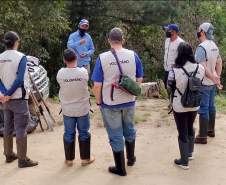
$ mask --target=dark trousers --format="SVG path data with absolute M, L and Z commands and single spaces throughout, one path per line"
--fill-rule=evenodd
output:
M 27 133 L 26 131 L 30 116 L 28 106 L 28 101 L 26 100 L 10 100 L 4 104 L 4 136 L 9 136 L 13 135 L 14 128 L 15 128 L 16 136 L 17 140 L 18 139 L 25 137 Z
M 177 127 L 179 138 L 182 142 L 187 143 L 189 142 L 189 137 L 194 137 L 194 130 L 193 126 L 197 113 L 197 111 L 190 112 L 186 112 L 180 113 L 174 111 L 174 117 Z
M 167 88 L 167 83 L 168 79 L 169 71 L 165 71 L 164 74 L 163 80 L 165 87 L 166 90 Z

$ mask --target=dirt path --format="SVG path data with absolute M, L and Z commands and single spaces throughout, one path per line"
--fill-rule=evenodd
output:
M 179 155 L 177 143 L 177 134 L 174 122 L 173 123 L 172 115 L 169 117 L 166 110 L 167 104 L 164 100 L 146 100 L 137 103 L 138 110 L 136 118 L 137 126 L 137 145 L 136 150 L 137 162 L 135 166 L 127 168 L 128 177 L 120 177 L 112 175 L 107 172 L 107 167 L 113 163 L 113 159 L 105 130 L 102 126 L 101 118 L 99 112 L 95 110 L 95 115 L 92 115 L 92 153 L 95 154 L 96 160 L 94 164 L 86 167 L 81 167 L 78 152 L 78 147 L 76 147 L 76 158 L 74 166 L 69 168 L 64 165 L 64 157 L 62 140 L 63 126 L 56 126 L 54 132 L 47 132 L 41 133 L 37 131 L 33 134 L 29 136 L 29 156 L 34 159 L 38 159 L 41 164 L 37 167 L 26 169 L 18 169 L 16 162 L 9 164 L 4 164 L 3 147 L 0 148 L 0 185 L 85 185 L 226 185 L 226 126 L 225 124 L 226 116 L 222 114 L 218 114 L 217 119 L 217 130 L 216 128 L 217 137 L 213 139 L 209 139 L 209 144 L 204 146 L 199 145 L 195 146 L 195 160 L 190 163 L 190 169 L 186 171 L 179 169 L 173 165 L 173 159 Z M 58 110 L 58 105 L 52 104 L 51 110 Z M 55 117 L 61 122 L 56 112 Z M 0 147 L 2 145 L 2 139 L 0 139 Z

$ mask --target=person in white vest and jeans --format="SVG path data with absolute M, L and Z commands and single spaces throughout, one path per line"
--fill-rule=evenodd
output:
M 83 67 L 79 68 L 77 65 L 77 59 L 75 51 L 72 49 L 66 49 L 64 52 L 64 62 L 67 66 L 62 68 L 58 71 L 57 78 L 57 82 L 60 84 L 59 97 L 61 104 L 65 129 L 63 138 L 65 154 L 65 162 L 68 166 L 72 166 L 75 155 L 76 127 L 79 135 L 78 138 L 80 151 L 81 165 L 84 166 L 90 164 L 95 160 L 93 156 L 90 155 L 91 136 L 89 132 L 90 124 L 89 112 L 90 108 L 90 104 L 89 99 L 90 95 L 88 89 L 88 71 Z
M 109 172 L 115 174 L 122 176 L 126 176 L 125 160 L 124 155 L 124 143 L 125 141 L 127 156 L 127 166 L 133 166 L 136 160 L 135 153 L 134 155 L 135 146 L 136 132 L 134 126 L 135 100 L 135 96 L 127 93 L 120 89 L 113 88 L 113 84 L 117 83 L 120 77 L 120 73 L 119 68 L 112 52 L 108 51 L 100 54 L 96 62 L 92 76 L 92 79 L 94 82 L 93 92 L 96 98 L 96 102 L 100 107 L 104 123 L 108 134 L 109 140 L 113 153 L 115 164 L 115 166 L 108 168 Z M 108 41 L 112 49 L 114 49 L 119 60 L 123 73 L 139 83 L 141 83 L 143 78 L 143 70 L 142 63 L 138 55 L 134 51 L 123 48 L 123 31 L 119 28 L 114 28 L 110 31 Z
M 179 159 L 175 159 L 175 164 L 184 169 L 189 169 L 188 163 L 189 159 L 193 159 L 194 141 L 195 135 L 193 126 L 199 107 L 190 107 L 188 108 L 183 106 L 181 102 L 181 98 L 187 87 L 188 83 L 188 74 L 194 74 L 196 71 L 195 77 L 201 80 L 203 79 L 205 71 L 203 66 L 201 64 L 197 64 L 194 57 L 191 46 L 187 43 L 183 42 L 178 45 L 178 55 L 175 61 L 175 64 L 172 70 L 170 71 L 168 79 L 168 86 L 171 90 L 173 94 L 173 98 L 172 105 L 174 118 L 177 126 L 178 134 L 178 140 L 181 158 Z
M 172 68 L 175 63 L 175 60 L 177 56 L 177 49 L 180 43 L 185 41 L 178 35 L 180 30 L 179 31 L 179 26 L 176 24 L 170 24 L 165 27 L 164 26 L 166 37 L 165 43 L 164 60 L 164 71 L 165 69 L 164 78 L 164 82 L 166 90 L 167 88 L 167 81 L 169 72 Z
M 195 143 L 200 144 L 207 144 L 207 135 L 211 137 L 215 137 L 215 120 L 216 114 L 215 101 L 216 89 L 217 87 L 221 89 L 222 87 L 220 80 L 222 68 L 222 60 L 217 46 L 213 40 L 213 31 L 214 29 L 211 23 L 206 22 L 200 25 L 197 32 L 197 36 L 200 42 L 199 46 L 197 48 L 195 53 L 195 57 L 196 61 L 203 65 L 205 69 L 205 76 L 203 82 L 202 81 L 203 86 L 201 90 L 202 98 L 200 107 L 199 112 L 199 133 L 196 138 Z
M 0 101 L 3 102 L 4 122 L 4 153 L 6 157 L 6 162 L 8 163 L 12 162 L 18 158 L 18 167 L 21 168 L 30 167 L 38 165 L 38 162 L 33 161 L 27 157 L 27 134 L 26 130 L 29 120 L 29 116 L 30 116 L 28 107 L 29 89 L 29 79 L 27 67 L 27 59 L 25 55 L 17 50 L 18 50 L 20 39 L 17 33 L 12 31 L 8 31 L 4 36 L 4 39 L 2 40 L 6 47 L 6 50 L 0 54 Z M 15 127 L 17 150 L 17 156 L 13 151 L 13 133 Z

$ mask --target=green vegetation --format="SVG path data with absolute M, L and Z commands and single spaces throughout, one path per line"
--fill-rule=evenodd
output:
M 216 103 L 217 109 L 219 112 L 226 113 L 226 95 L 222 94 L 220 94 L 216 96 Z
M 174 0 L 162 1 L 164 0 L 154 1 L 130 1 L 82 0 L 57 0 L 53 1 L 45 0 L 2 0 L 0 3 L 0 37 L 8 30 L 14 30 L 18 32 L 21 37 L 21 51 L 29 55 L 33 55 L 40 58 L 43 64 L 48 71 L 51 83 L 51 96 L 57 95 L 58 88 L 55 77 L 58 70 L 62 65 L 62 51 L 66 48 L 66 44 L 69 34 L 77 29 L 77 24 L 80 18 L 87 18 L 90 22 L 90 33 L 95 43 L 96 51 L 92 61 L 94 61 L 100 53 L 107 49 L 108 45 L 106 37 L 110 29 L 115 26 L 119 26 L 124 30 L 126 42 L 125 43 L 126 47 L 135 50 L 140 56 L 144 64 L 145 76 L 145 81 L 152 81 L 161 78 L 163 73 L 163 63 L 164 43 L 165 37 L 162 26 L 170 22 L 179 23 L 181 30 L 181 36 L 192 45 L 195 50 L 198 44 L 195 34 L 197 27 L 201 22 L 208 21 L 212 22 L 215 28 L 215 37 L 221 53 L 223 60 L 226 59 L 226 1 L 219 0 L 217 1 L 196 1 L 188 0 L 182 1 Z M 222 82 L 226 86 L 226 72 L 224 70 Z M 0 47 L 1 52 L 4 47 Z

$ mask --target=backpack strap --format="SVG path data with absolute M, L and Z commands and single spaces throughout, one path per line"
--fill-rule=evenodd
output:
M 194 71 L 192 76 L 195 77 L 197 73 L 199 68 L 199 64 L 197 64 L 197 66 L 195 70 L 196 71 Z
M 180 68 L 183 70 L 188 77 L 192 77 L 191 76 L 184 67 Z
M 110 50 L 114 57 L 116 61 L 118 67 L 121 75 L 123 75 L 123 72 L 119 61 L 118 57 L 114 48 L 110 48 L 112 49 Z
M 182 94 L 180 90 L 176 87 L 176 84 L 175 86 L 176 91 L 177 90 L 180 95 L 181 97 L 182 95 Z M 175 72 L 173 68 L 172 70 L 174 74 L 174 80 L 175 78 Z M 186 70 L 184 69 L 186 72 L 185 73 L 189 75 Z M 173 92 L 173 96 L 174 98 L 174 94 Z M 176 83 L 176 80 L 175 81 Z

